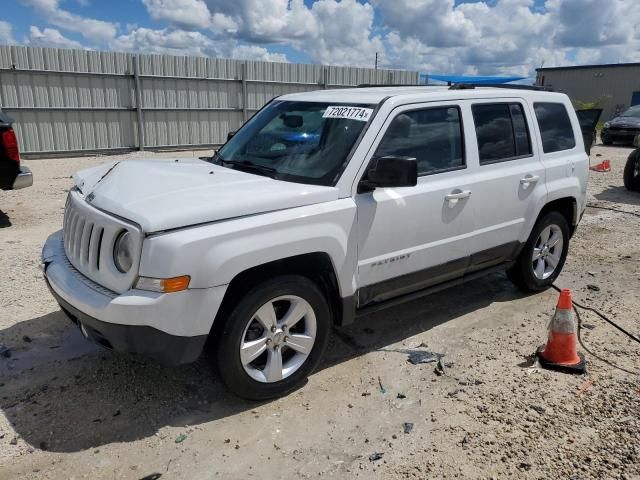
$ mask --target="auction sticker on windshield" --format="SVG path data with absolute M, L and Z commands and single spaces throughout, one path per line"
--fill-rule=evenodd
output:
M 362 121 L 368 121 L 374 109 L 367 108 L 348 106 L 328 106 L 323 114 L 323 118 L 327 118 L 348 119 Z

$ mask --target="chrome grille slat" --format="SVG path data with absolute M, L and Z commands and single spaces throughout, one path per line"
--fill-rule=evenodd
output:
M 81 259 L 81 255 L 80 255 L 82 243 L 82 235 L 86 221 L 84 217 L 80 217 L 76 224 L 74 231 L 74 249 L 73 253 L 75 258 L 79 260 Z
M 110 290 L 117 292 L 123 292 L 131 288 L 137 275 L 143 235 L 139 228 L 124 221 L 109 215 L 93 207 L 85 201 L 81 193 L 73 189 L 68 195 L 63 222 L 63 244 L 66 256 L 71 265 L 90 280 Z M 136 260 L 130 271 L 124 274 L 116 269 L 113 259 L 113 246 L 116 238 L 124 229 L 133 234 Z
M 88 260 L 89 268 L 93 270 L 99 270 L 99 265 L 98 256 L 100 249 L 100 243 L 103 230 L 101 226 L 94 226 L 91 235 L 89 243 L 88 254 Z
M 86 220 L 81 234 L 81 238 L 79 256 L 81 263 L 88 266 L 89 264 L 88 257 L 90 236 L 93 229 L 93 224 L 90 220 Z

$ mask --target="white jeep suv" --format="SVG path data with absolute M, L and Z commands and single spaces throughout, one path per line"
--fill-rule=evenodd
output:
M 285 95 L 273 100 L 249 120 L 210 160 L 127 160 L 79 171 L 67 201 L 63 229 L 49 237 L 42 252 L 45 276 L 53 296 L 86 337 L 116 351 L 146 354 L 170 366 L 196 360 L 207 345 L 227 386 L 242 397 L 261 399 L 284 395 L 301 384 L 322 358 L 332 325 L 347 325 L 358 315 L 392 305 L 505 268 L 514 284 L 530 292 L 548 288 L 563 269 L 570 239 L 586 206 L 588 162 L 577 117 L 566 95 L 529 89 L 421 87 L 383 87 L 328 90 Z

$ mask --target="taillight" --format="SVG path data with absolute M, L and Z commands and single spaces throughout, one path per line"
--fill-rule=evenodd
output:
M 20 161 L 18 143 L 13 128 L 9 128 L 2 131 L 1 135 L 2 145 L 7 157 L 11 160 L 18 162 Z

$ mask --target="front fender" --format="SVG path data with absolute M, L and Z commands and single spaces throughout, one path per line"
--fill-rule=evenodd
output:
M 356 262 L 355 252 L 349 252 L 349 245 L 356 245 L 348 240 L 355 231 L 356 207 L 352 198 L 340 200 L 218 222 L 150 236 L 144 241 L 139 275 L 160 278 L 187 275 L 191 276 L 190 288 L 206 288 L 228 284 L 237 275 L 250 268 L 274 261 L 309 253 L 321 252 L 328 255 L 334 267 L 342 297 L 353 294 L 353 280 Z

